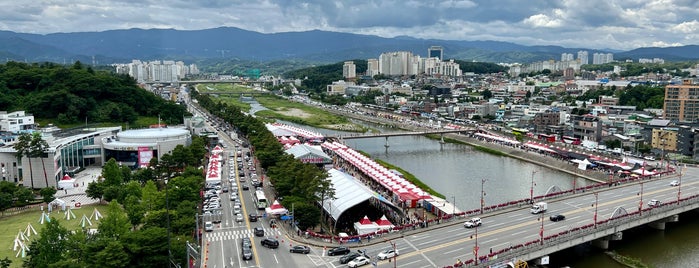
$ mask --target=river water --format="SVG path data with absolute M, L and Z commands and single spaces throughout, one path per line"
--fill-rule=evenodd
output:
M 441 194 L 451 203 L 453 199 L 460 210 L 469 210 L 479 208 L 481 187 L 485 193 L 484 201 L 487 206 L 530 197 L 532 174 L 534 182 L 533 192 L 535 196 L 544 194 L 549 187 L 555 185 L 564 190 L 572 189 L 574 181 L 577 187 L 592 183 L 566 173 L 506 157 L 496 156 L 478 151 L 467 145 L 451 144 L 441 144 L 437 141 L 421 136 L 404 136 L 388 138 L 389 149 L 384 148 L 385 138 L 380 138 L 345 140 L 346 144 L 354 149 L 366 152 L 373 158 L 379 159 L 400 167 L 409 172 Z M 699 267 L 699 213 L 680 214 L 680 222 L 668 224 L 666 231 L 659 231 L 646 228 L 640 228 L 624 232 L 623 240 L 610 242 L 610 248 L 624 255 L 636 258 L 653 267 Z M 612 260 L 599 250 L 583 245 L 552 255 L 550 267 L 570 266 L 576 268 L 623 267 Z M 327 135 L 343 134 L 345 132 L 300 126 Z M 371 123 L 356 122 L 381 131 L 394 131 Z M 264 108 L 253 103 L 253 112 Z M 288 122 L 283 123 L 294 125 Z

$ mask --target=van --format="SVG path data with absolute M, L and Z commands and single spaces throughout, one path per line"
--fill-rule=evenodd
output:
M 649 207 L 656 207 L 661 205 L 661 202 L 660 201 L 656 199 L 653 199 L 649 201 L 648 204 Z

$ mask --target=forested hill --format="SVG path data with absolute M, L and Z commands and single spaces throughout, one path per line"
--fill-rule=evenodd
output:
M 459 64 L 460 69 L 465 73 L 468 72 L 472 72 L 478 74 L 484 74 L 493 73 L 506 72 L 508 69 L 508 67 L 502 66 L 494 63 L 482 62 L 474 62 L 459 60 L 454 61 Z
M 181 123 L 186 112 L 185 107 L 165 100 L 139 87 L 134 79 L 127 75 L 121 75 L 108 72 L 96 71 L 77 62 L 71 66 L 66 66 L 50 63 L 32 64 L 9 62 L 0 66 L 0 111 L 14 111 L 23 110 L 40 119 L 54 119 L 57 123 L 64 124 L 83 122 L 87 119 L 91 122 L 97 122 L 134 123 L 139 116 L 160 117 L 163 121 L 170 124 Z

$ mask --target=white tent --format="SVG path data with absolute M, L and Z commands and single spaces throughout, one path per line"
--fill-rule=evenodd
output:
M 55 199 L 49 203 L 49 207 L 54 206 L 60 206 L 62 211 L 66 209 L 66 202 L 60 199 Z M 49 208 L 49 211 L 51 211 L 51 208 Z
M 75 184 L 75 179 L 71 178 L 69 175 L 65 175 L 58 183 L 58 189 L 73 189 Z
M 284 214 L 285 214 L 289 211 L 281 205 L 276 199 L 271 206 L 265 209 L 267 214 L 277 215 Z
M 354 227 L 357 232 L 357 234 L 361 235 L 375 232 L 378 230 L 378 226 L 376 223 L 371 221 L 368 217 L 368 216 L 363 217 L 359 222 L 354 222 Z

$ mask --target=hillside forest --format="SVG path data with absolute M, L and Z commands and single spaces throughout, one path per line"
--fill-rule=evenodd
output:
M 101 122 L 134 123 L 139 116 L 160 117 L 165 123 L 172 124 L 181 123 L 186 112 L 185 107 L 163 99 L 139 87 L 134 79 L 127 75 L 101 71 L 96 71 L 78 61 L 71 65 L 67 66 L 51 63 L 28 63 L 9 62 L 0 66 L 0 111 L 25 111 L 31 114 L 36 118 L 52 120 L 60 124 L 72 124 L 88 121 L 92 123 Z

